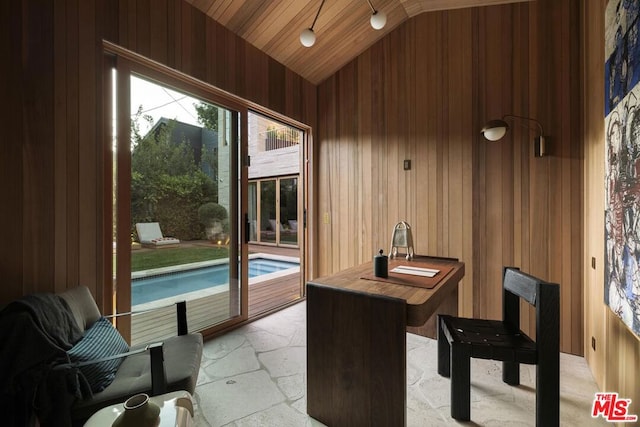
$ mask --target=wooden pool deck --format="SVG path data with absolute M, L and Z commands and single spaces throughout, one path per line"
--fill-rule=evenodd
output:
M 249 284 L 249 319 L 288 304 L 300 298 L 302 294 L 301 277 L 300 273 L 297 273 Z M 131 334 L 131 344 L 135 345 L 163 339 L 176 334 L 175 306 L 171 305 L 165 308 L 137 314 L 132 317 Z M 190 331 L 205 329 L 223 321 L 229 317 L 229 292 L 225 291 L 216 294 L 204 296 L 187 302 L 188 323 Z M 249 245 L 251 253 L 263 253 L 286 256 L 299 257 L 299 249 L 255 245 Z

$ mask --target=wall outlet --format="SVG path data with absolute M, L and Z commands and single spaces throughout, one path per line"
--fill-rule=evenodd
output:
M 323 215 L 323 223 L 325 224 L 329 224 L 330 222 L 330 217 L 328 212 L 325 212 Z
M 591 346 L 594 351 L 596 350 L 596 341 L 595 337 L 592 336 L 591 339 Z

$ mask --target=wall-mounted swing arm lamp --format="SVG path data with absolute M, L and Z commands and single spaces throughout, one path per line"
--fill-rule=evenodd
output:
M 308 28 L 303 30 L 300 35 L 300 42 L 305 47 L 310 47 L 314 45 L 316 40 L 316 36 L 314 30 L 313 30 L 322 8 L 326 0 L 322 0 L 320 6 L 311 26 Z M 373 29 L 378 30 L 384 28 L 387 18 L 384 12 L 376 10 L 370 0 L 366 0 L 372 12 L 370 19 L 370 23 Z
M 534 140 L 534 155 L 537 157 L 542 157 L 548 154 L 548 149 L 545 138 L 543 128 L 540 122 L 534 119 L 522 116 L 512 115 L 504 115 L 501 119 L 488 121 L 481 130 L 481 132 L 486 139 L 490 141 L 496 141 L 502 138 L 506 134 L 510 127 L 506 120 L 508 119 L 526 121 L 530 124 L 521 123 L 522 126 L 537 132 L 537 134 Z M 530 126 L 531 122 L 535 127 Z

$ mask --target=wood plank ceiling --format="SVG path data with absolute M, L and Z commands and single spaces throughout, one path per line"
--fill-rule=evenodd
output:
M 322 82 L 385 35 L 409 18 L 424 12 L 440 10 L 493 5 L 530 0 L 371 0 L 373 6 L 387 15 L 387 25 L 381 30 L 374 30 L 369 23 L 371 10 L 366 0 L 326 0 L 314 28 L 317 38 L 315 45 L 308 49 L 300 44 L 299 35 L 302 30 L 311 26 L 322 0 L 185 0 L 251 44 L 316 85 Z

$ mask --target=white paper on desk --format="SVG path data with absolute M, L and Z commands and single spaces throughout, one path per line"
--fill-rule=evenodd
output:
M 390 271 L 396 273 L 427 277 L 434 277 L 440 270 L 425 268 L 416 267 L 408 266 L 397 266 Z

